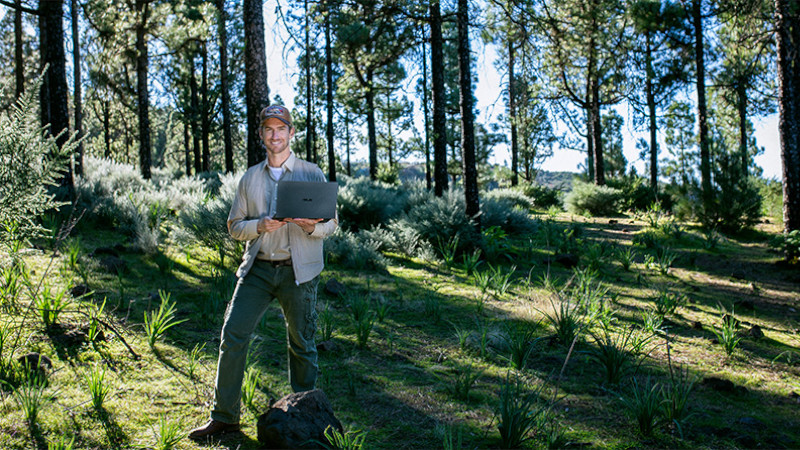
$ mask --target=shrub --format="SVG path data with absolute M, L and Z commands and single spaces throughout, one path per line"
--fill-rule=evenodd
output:
M 400 187 L 372 181 L 367 178 L 351 178 L 343 177 L 344 183 L 339 190 L 338 199 L 338 213 L 341 226 L 347 230 L 356 231 L 386 224 L 394 217 L 398 216 L 405 207 L 408 196 L 407 192 Z
M 661 410 L 662 401 L 660 394 L 660 387 L 659 383 L 651 384 L 649 377 L 643 385 L 642 385 L 634 378 L 628 392 L 622 397 L 622 401 L 628 412 L 637 421 L 640 433 L 644 436 L 651 436 L 658 421 Z
M 0 189 L 3 193 L 0 197 L 0 245 L 41 235 L 44 230 L 37 223 L 37 219 L 46 211 L 59 205 L 50 189 L 56 185 L 68 162 L 68 155 L 75 149 L 75 142 L 71 138 L 60 150 L 54 138 L 40 126 L 37 102 L 40 80 L 36 81 L 16 103 L 0 116 Z
M 560 208 L 562 205 L 562 195 L 561 191 L 540 184 L 530 183 L 531 184 L 525 183 L 518 187 L 526 196 L 530 198 L 535 208 L 542 210 L 546 210 L 554 206 Z
M 620 206 L 623 209 L 639 211 L 647 209 L 655 200 L 652 189 L 646 179 L 635 175 L 625 175 L 618 177 L 611 177 L 606 179 L 607 186 L 621 191 Z M 670 196 L 665 196 L 666 200 Z
M 700 220 L 706 228 L 715 229 L 728 233 L 734 233 L 753 226 L 760 219 L 761 211 L 761 198 L 759 189 L 752 177 L 742 177 L 737 158 L 723 152 L 717 158 L 717 162 L 714 179 L 716 183 L 714 190 L 713 201 L 701 210 Z
M 573 184 L 573 190 L 566 196 L 565 201 L 567 210 L 575 214 L 599 216 L 615 215 L 619 213 L 619 202 L 622 197 L 622 191 L 606 186 L 598 186 L 594 184 L 576 180 Z
M 384 268 L 386 264 L 385 258 L 378 252 L 381 247 L 381 243 L 370 238 L 370 233 L 362 231 L 353 232 L 342 229 L 338 229 L 335 233 L 326 239 L 324 246 L 326 261 L 335 264 L 348 268 L 361 269 L 371 269 L 375 270 Z
M 525 211 L 532 209 L 534 205 L 532 199 L 525 194 L 521 189 L 509 188 L 505 188 L 503 189 L 494 189 L 483 193 L 481 199 L 485 201 L 489 201 L 501 203 L 509 205 L 513 208 L 519 208 Z
M 488 198 L 481 201 L 481 224 L 483 228 L 498 227 L 510 234 L 531 233 L 535 232 L 537 228 L 537 222 L 528 214 L 527 209 L 516 208 L 508 199 L 496 199 Z
M 221 264 L 223 266 L 225 255 L 235 255 L 238 243 L 232 239 L 227 230 L 227 220 L 241 174 L 221 174 L 217 177 L 221 183 L 218 196 L 207 197 L 200 201 L 185 206 L 178 216 L 179 222 L 184 230 L 196 241 L 210 248 L 217 250 L 220 256 Z
M 467 218 L 463 190 L 453 188 L 444 193 L 443 197 L 437 197 L 429 195 L 424 198 L 418 198 L 419 202 L 402 214 L 396 219 L 389 222 L 388 228 L 396 235 L 412 230 L 417 236 L 432 246 L 439 242 L 447 242 L 455 236 L 459 237 L 458 255 L 465 250 L 473 250 L 471 244 L 479 240 L 473 222 Z
M 540 422 L 539 418 L 547 413 L 548 407 L 539 398 L 544 385 L 540 385 L 536 390 L 527 394 L 523 393 L 523 384 L 518 378 L 513 382 L 508 374 L 504 383 L 497 414 L 499 422 L 498 427 L 502 441 L 501 448 L 517 448 L 532 438 L 531 434 L 535 431 Z

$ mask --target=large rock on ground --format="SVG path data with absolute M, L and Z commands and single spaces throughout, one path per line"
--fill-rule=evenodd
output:
M 257 424 L 257 439 L 268 448 L 281 448 L 285 449 L 304 448 L 320 448 L 322 443 L 327 443 L 323 431 L 329 426 L 342 431 L 342 426 L 340 422 L 334 415 L 333 410 L 326 396 L 322 390 L 317 389 L 311 391 L 301 392 L 288 395 L 274 403 L 270 409 L 259 417 Z

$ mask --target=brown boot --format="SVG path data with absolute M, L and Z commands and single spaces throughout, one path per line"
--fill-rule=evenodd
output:
M 193 430 L 189 433 L 188 437 L 195 440 L 210 437 L 228 432 L 236 432 L 240 431 L 240 426 L 238 423 L 234 424 L 229 424 L 212 419 L 204 425 Z

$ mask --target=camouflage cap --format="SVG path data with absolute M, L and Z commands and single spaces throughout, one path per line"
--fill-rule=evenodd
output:
M 291 114 L 289 110 L 285 107 L 281 105 L 270 105 L 261 110 L 260 115 L 260 123 L 262 123 L 266 120 L 272 118 L 276 118 L 280 120 L 290 127 L 293 127 Z

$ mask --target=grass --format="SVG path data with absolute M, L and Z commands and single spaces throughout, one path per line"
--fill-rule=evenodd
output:
M 110 391 L 110 386 L 106 381 L 105 377 L 106 373 L 104 368 L 95 365 L 85 376 L 85 380 L 89 391 L 93 408 L 98 412 L 103 411 L 105 400 Z
M 528 433 L 512 433 L 512 408 L 506 408 L 507 437 L 522 436 L 523 448 L 560 447 L 568 443 L 601 448 L 685 448 L 800 447 L 800 431 L 796 431 L 796 404 L 791 396 L 800 384 L 799 316 L 788 309 L 799 302 L 800 282 L 794 272 L 775 265 L 778 256 L 769 251 L 768 237 L 725 237 L 713 251 L 704 249 L 702 232 L 687 224 L 681 238 L 663 243 L 677 256 L 668 274 L 640 268 L 642 250 L 627 272 L 617 260 L 595 274 L 578 275 L 550 261 L 555 249 L 542 241 L 510 238 L 507 246 L 519 256 L 513 263 L 530 281 L 517 280 L 501 300 L 487 294 L 480 316 L 476 316 L 475 300 L 481 289 L 474 280 L 476 273 L 490 273 L 487 265 L 479 265 L 473 274 L 390 253 L 385 271 L 366 272 L 332 265 L 326 268 L 320 284 L 318 307 L 321 313 L 326 303 L 336 328 L 331 337 L 336 346 L 319 354 L 319 366 L 327 381 L 319 380 L 345 428 L 368 431 L 365 448 L 442 448 L 444 424 L 452 424 L 452 442 L 461 436 L 461 448 L 498 448 L 504 446 L 500 430 L 501 403 L 508 370 L 511 384 L 521 381 L 521 398 L 537 399 L 531 410 L 538 418 Z M 160 251 L 175 263 L 169 274 L 143 253 L 120 251 L 129 268 L 124 275 L 125 300 L 117 306 L 118 277 L 98 269 L 90 252 L 125 241 L 123 235 L 100 228 L 80 232 L 94 294 L 75 300 L 59 314 L 58 327 L 45 328 L 35 307 L 30 308 L 32 291 L 20 278 L 15 307 L 7 306 L 0 315 L 0 324 L 11 330 L 1 356 L 7 360 L 35 351 L 51 357 L 54 366 L 37 407 L 36 430 L 27 426 L 26 415 L 8 385 L 0 386 L 0 449 L 44 448 L 58 436 L 74 438 L 73 448 L 155 448 L 160 435 L 158 418 L 182 424 L 173 426 L 182 434 L 207 420 L 215 372 L 215 361 L 202 359 L 194 349 L 204 347 L 215 356 L 227 293 L 219 292 L 220 303 L 203 315 L 205 300 L 216 288 L 215 273 L 230 286 L 236 258 L 220 267 L 214 250 L 195 245 L 179 246 L 167 239 Z M 571 292 L 582 282 L 581 300 L 600 284 L 609 290 L 596 304 L 615 311 L 609 331 L 617 341 L 632 326 L 640 330 L 643 313 L 655 307 L 653 298 L 663 290 L 684 293 L 689 301 L 652 330 L 664 329 L 670 342 L 672 359 L 679 362 L 688 382 L 675 370 L 671 376 L 662 332 L 647 348 L 648 354 L 636 377 L 641 392 L 648 376 L 659 406 L 650 436 L 642 436 L 637 417 L 620 414 L 624 406 L 618 394 L 597 386 L 602 367 L 589 356 L 595 340 L 578 338 L 568 364 L 563 364 L 573 339 L 562 343 L 547 317 L 532 335 L 539 342 L 521 369 L 511 368 L 509 345 L 504 341 L 504 323 L 535 323 L 538 311 L 552 313 L 569 301 L 575 310 L 572 336 L 603 332 L 598 322 L 586 323 L 583 306 Z M 280 308 L 272 301 L 265 316 L 268 326 L 254 336 L 259 346 L 250 363 L 261 372 L 261 386 L 269 386 L 269 399 L 288 395 L 286 344 Z M 382 295 L 392 305 L 383 322 L 375 320 L 366 347 L 360 347 L 346 299 L 327 295 L 321 286 L 332 277 L 369 300 Z M 610 241 L 614 248 L 630 248 L 632 236 L 646 224 L 624 217 L 614 226 L 608 220 L 573 218 L 563 214 L 553 219 L 554 234 L 578 221 L 582 242 Z M 722 347 L 709 344 L 711 327 L 720 328 L 718 303 L 747 299 L 753 309 L 736 306 L 736 317 L 742 324 L 762 326 L 767 338 L 741 337 L 733 356 L 725 359 Z M 32 249 L 20 255 L 30 273 L 30 286 L 49 285 L 53 293 L 68 287 L 75 273 L 59 274 L 66 255 L 55 256 L 54 271 L 46 271 L 52 255 L 47 251 Z M 175 321 L 190 319 L 171 328 L 158 339 L 158 354 L 150 350 L 142 318 L 159 310 L 159 298 L 150 295 L 169 284 Z M 95 414 L 83 375 L 93 366 L 104 367 L 110 391 L 104 402 L 107 414 Z M 100 318 L 120 334 L 104 327 L 106 338 L 99 350 L 83 342 L 69 342 L 68 337 L 84 332 L 105 296 L 109 299 Z M 254 414 L 248 409 L 242 420 L 243 434 L 214 444 L 220 448 L 257 449 Z M 714 376 L 747 390 L 746 395 L 716 391 L 702 380 Z M 437 322 L 427 315 L 422 298 L 437 298 L 442 318 Z M 459 396 L 452 388 L 457 369 L 463 372 L 469 394 Z M 760 421 L 758 428 L 736 425 L 735 433 L 725 433 L 744 416 Z M 173 445 L 177 449 L 208 448 L 183 438 Z M 463 348 L 451 324 L 458 324 L 465 336 Z M 263 412 L 264 391 L 256 395 L 256 411 Z M 619 391 L 627 391 L 630 373 L 621 377 Z M 466 366 L 481 374 L 469 385 Z M 744 272 L 747 282 L 730 277 L 732 272 Z M 548 290 L 534 281 L 550 279 Z M 689 254 L 697 254 L 693 264 L 686 264 Z M 57 392 L 57 402 L 42 399 Z M 494 264 L 509 272 L 512 264 Z M 777 233 L 765 225 L 767 236 Z
M 189 319 L 176 320 L 175 316 L 176 310 L 176 304 L 169 301 L 172 294 L 159 290 L 160 305 L 157 310 L 144 313 L 144 326 L 145 332 L 148 338 L 148 344 L 152 349 L 158 340 L 171 328 L 182 323 Z

